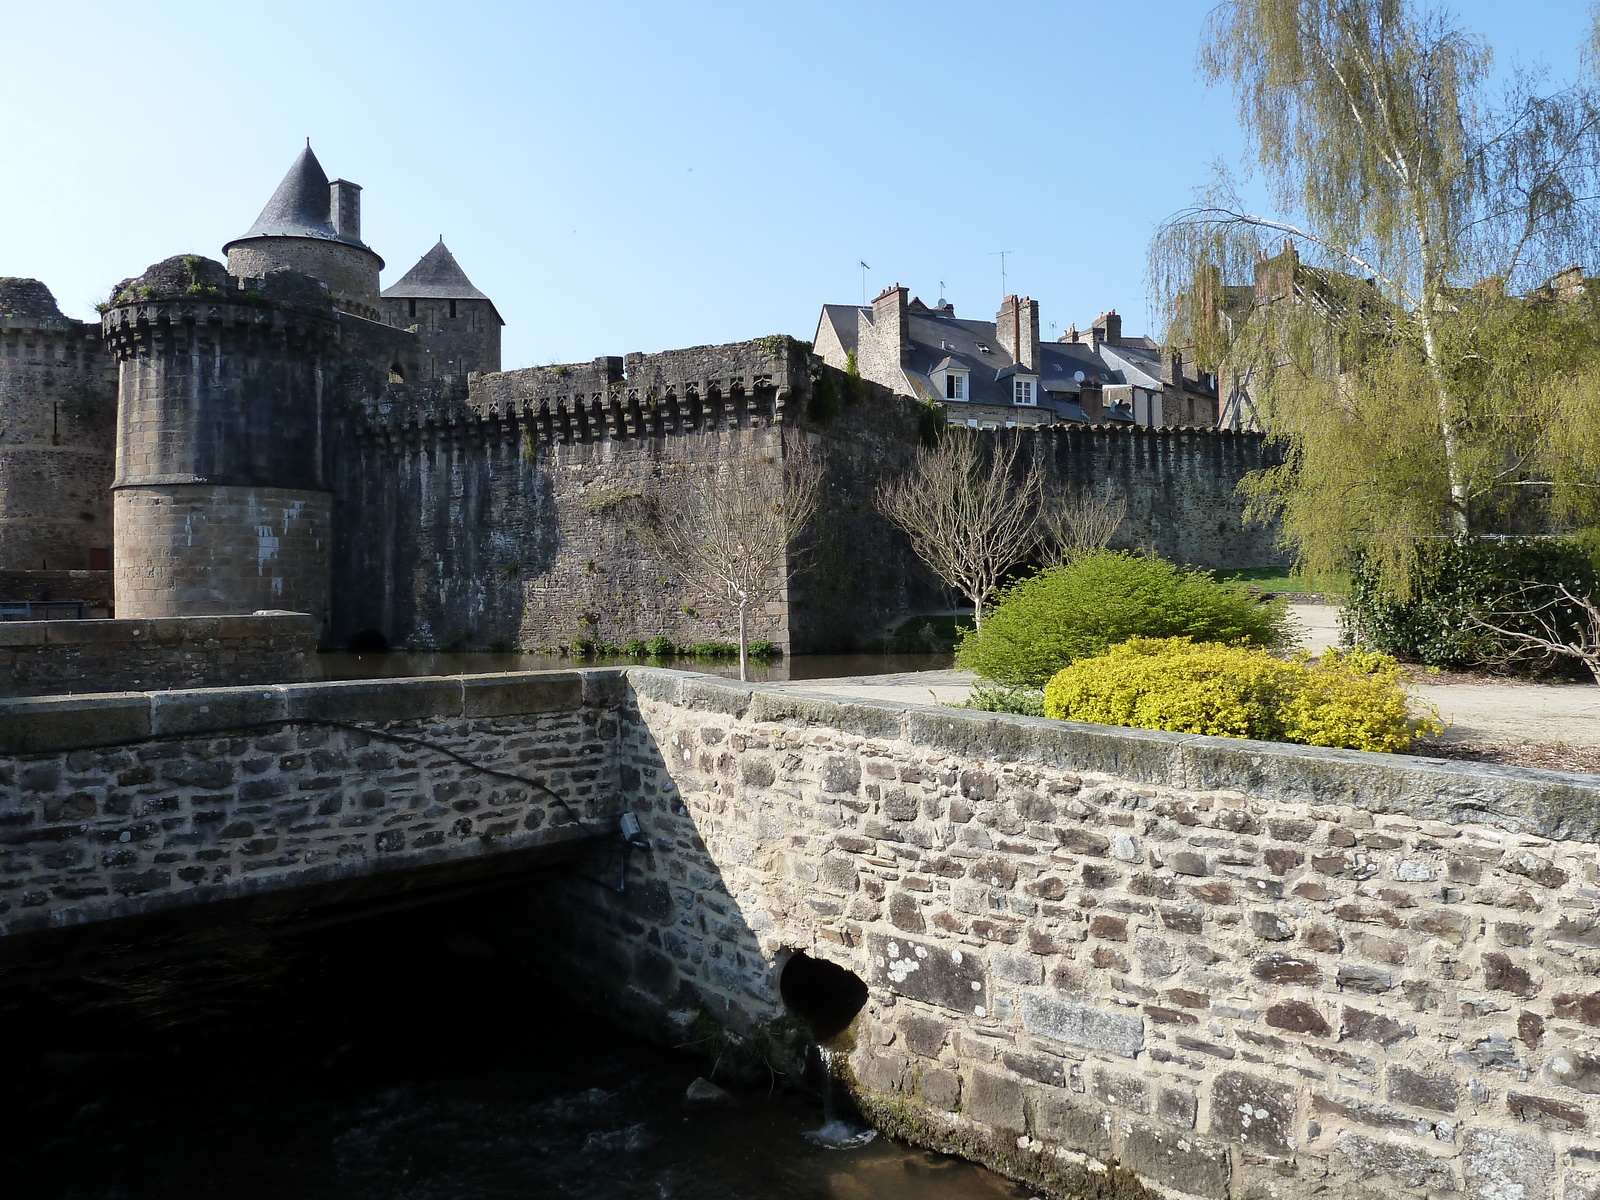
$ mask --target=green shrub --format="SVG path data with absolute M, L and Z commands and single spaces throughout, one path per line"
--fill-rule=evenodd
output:
M 627 642 L 624 648 L 627 655 L 634 658 L 645 657 L 647 654 L 647 647 L 645 641 L 638 639 L 634 639 Z
M 1399 680 L 1400 669 L 1392 658 L 1364 651 L 1330 651 L 1316 664 L 1304 652 L 1291 660 L 1277 659 L 1262 649 L 1195 642 L 1182 638 L 1156 639 L 1133 638 L 1112 648 L 1104 655 L 1083 659 L 1058 673 L 1045 688 L 1044 714 L 1055 718 L 1190 733 L 1379 751 L 1407 749 L 1415 737 L 1443 731 L 1436 714 L 1413 715 Z
M 647 655 L 654 657 L 670 657 L 677 651 L 674 643 L 667 637 L 663 635 L 657 635 L 644 643 Z
M 1537 621 L 1524 614 L 1554 597 L 1554 584 L 1565 581 L 1578 595 L 1593 595 L 1598 585 L 1594 545 L 1580 537 L 1477 538 L 1464 542 L 1441 538 L 1420 542 L 1410 597 L 1400 598 L 1383 587 L 1375 572 L 1358 563 L 1352 571 L 1350 595 L 1341 620 L 1348 637 L 1375 650 L 1432 666 L 1455 668 L 1496 667 L 1534 675 L 1585 676 L 1584 667 L 1571 659 L 1535 650 L 1474 623 L 1478 616 L 1506 628 L 1541 633 Z M 1578 615 L 1550 611 L 1571 641 L 1580 640 Z
M 752 641 L 747 644 L 747 656 L 752 659 L 770 660 L 782 657 L 781 648 L 774 642 L 762 640 L 760 641 Z M 738 650 L 735 646 L 735 655 Z
M 697 644 L 691 647 L 681 649 L 681 653 L 693 658 L 714 660 L 738 657 L 738 647 L 736 643 L 714 641 Z
M 1245 642 L 1273 648 L 1285 644 L 1287 609 L 1281 601 L 1262 602 L 1243 588 L 1216 583 L 1209 572 L 1183 569 L 1163 560 L 1126 553 L 1106 551 L 1087 555 L 1066 566 L 1045 570 L 1004 590 L 979 629 L 966 632 L 957 649 L 957 665 L 998 683 L 1039 687 L 1064 667 L 1132 637 L 1187 637 L 1204 642 Z
M 605 642 L 598 644 L 595 648 L 595 653 L 601 657 L 619 657 L 622 653 L 622 648 L 613 643 Z
M 1025 687 L 991 686 L 974 684 L 963 707 L 973 709 L 1018 715 L 1045 716 L 1044 693 L 1041 689 Z
M 575 659 L 588 657 L 594 651 L 594 645 L 591 640 L 580 638 L 575 638 L 567 645 L 566 651 L 569 656 Z

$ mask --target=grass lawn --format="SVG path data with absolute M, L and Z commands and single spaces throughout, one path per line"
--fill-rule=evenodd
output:
M 1215 575 L 1220 582 L 1245 584 L 1257 587 L 1266 592 L 1283 593 L 1344 594 L 1348 592 L 1349 583 L 1347 578 L 1339 577 L 1319 587 L 1302 576 L 1292 573 L 1292 568 L 1284 566 L 1218 570 Z

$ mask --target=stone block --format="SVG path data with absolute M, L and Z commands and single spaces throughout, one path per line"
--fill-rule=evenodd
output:
M 400 720 L 417 720 L 443 716 L 454 717 L 462 714 L 462 685 L 459 677 L 373 681 L 360 680 L 288 685 L 283 689 L 287 717 L 374 724 Z
M 1227 1195 L 1230 1176 L 1229 1158 L 1225 1147 L 1204 1144 L 1191 1135 L 1135 1122 L 1124 1128 L 1120 1142 L 1119 1162 L 1122 1166 L 1162 1185 L 1187 1194 L 1219 1200 Z
M 1415 1071 L 1399 1065 L 1391 1065 L 1387 1074 L 1387 1097 L 1392 1102 L 1447 1113 L 1455 1113 L 1460 1099 L 1459 1087 L 1453 1078 Z
M 283 688 L 263 686 L 238 688 L 208 688 L 183 691 L 163 691 L 151 693 L 151 732 L 158 734 L 196 733 L 236 730 L 284 720 L 287 715 L 287 700 Z
M 1466 1193 L 1473 1200 L 1552 1200 L 1551 1177 L 1555 1166 L 1553 1149 L 1547 1140 L 1528 1135 L 1487 1128 L 1467 1128 L 1463 1138 L 1463 1163 Z
M 984 1070 L 974 1070 L 968 1075 L 963 1088 L 963 1114 L 981 1123 L 1000 1129 L 1020 1133 L 1027 1129 L 1025 1094 L 1023 1085 L 1014 1080 Z
M 1334 1173 L 1350 1179 L 1369 1181 L 1380 1195 L 1384 1184 L 1431 1194 L 1456 1192 L 1449 1160 L 1436 1157 L 1422 1147 L 1392 1138 L 1378 1139 L 1342 1130 L 1337 1136 L 1330 1156 Z
M 1097 1102 L 1130 1114 L 1147 1115 L 1149 1111 L 1148 1087 L 1145 1081 L 1137 1077 L 1097 1068 L 1093 1071 L 1090 1093 Z
M 114 693 L 105 695 L 37 697 L 0 700 L 0 752 L 22 754 L 68 750 L 150 737 L 151 729 L 151 709 L 148 695 L 140 693 Z
M 1296 1109 L 1296 1094 L 1293 1085 L 1278 1080 L 1249 1075 L 1235 1070 L 1220 1073 L 1213 1081 L 1210 1111 L 1210 1132 L 1236 1141 L 1247 1150 L 1276 1157 L 1285 1157 L 1293 1152 Z
M 1163 1119 L 1182 1128 L 1194 1128 L 1197 1118 L 1197 1096 L 1190 1090 L 1174 1087 L 1160 1087 L 1157 1096 L 1157 1115 Z
M 931 1066 L 921 1073 L 919 1088 L 921 1097 L 930 1107 L 945 1111 L 955 1111 L 961 1104 L 960 1077 L 955 1071 Z
M 1295 1033 L 1307 1034 L 1316 1037 L 1329 1037 L 1332 1031 L 1328 1022 L 1312 1004 L 1302 1001 L 1285 1001 L 1269 1007 L 1265 1015 L 1266 1025 Z
M 1100 1050 L 1130 1058 L 1136 1057 L 1144 1045 L 1144 1024 L 1141 1017 L 1126 1011 L 1094 1007 L 1070 1000 L 1048 996 L 1032 995 L 1025 999 L 1023 1009 L 1023 1026 L 1029 1033 L 1086 1049 Z
M 992 965 L 996 974 L 1007 981 L 1023 985 L 1037 985 L 1043 982 L 1043 962 L 1035 955 L 1027 955 L 997 951 L 992 954 Z
M 1581 1106 L 1545 1097 L 1513 1092 L 1507 1092 L 1507 1110 L 1520 1120 L 1547 1128 L 1566 1131 L 1585 1129 L 1587 1122 L 1587 1115 Z
M 578 672 L 527 672 L 456 676 L 462 693 L 461 715 L 468 717 L 492 717 L 578 711 L 583 705 L 583 680 Z
M 868 935 L 872 982 L 909 998 L 980 1017 L 988 1014 L 987 972 L 981 955 L 966 951 L 944 948 L 936 944 L 907 937 L 891 938 L 883 934 L 873 933 Z
M 946 1023 L 929 1017 L 913 1014 L 903 1017 L 899 1022 L 899 1027 L 908 1049 L 921 1056 L 929 1058 L 939 1058 L 948 1038 L 951 1027 Z
M 1034 1095 L 1031 1132 L 1034 1137 L 1053 1146 L 1105 1160 L 1112 1155 L 1109 1116 L 1077 1105 L 1067 1093 L 1051 1089 Z
M 1600 1055 L 1583 1052 L 1570 1046 L 1564 1046 L 1556 1049 L 1549 1055 L 1540 1073 L 1540 1080 L 1548 1085 L 1558 1085 L 1586 1094 L 1600 1094 Z

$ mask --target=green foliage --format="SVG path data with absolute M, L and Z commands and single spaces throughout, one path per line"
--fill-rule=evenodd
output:
M 1262 602 L 1243 588 L 1217 583 L 1209 572 L 1183 569 L 1163 560 L 1107 550 L 1025 579 L 1004 590 L 980 630 L 967 631 L 957 649 L 957 665 L 998 683 L 1039 687 L 1074 660 L 1102 653 L 1108 647 L 1132 637 L 1190 637 L 1198 641 L 1241 642 L 1276 648 L 1284 643 L 1287 610 L 1280 601 Z
M 1288 594 L 1324 593 L 1342 595 L 1348 592 L 1350 585 L 1348 576 L 1339 576 L 1316 584 L 1305 575 L 1288 567 L 1262 567 L 1225 570 L 1215 572 L 1220 583 L 1245 585 L 1265 593 Z
M 658 635 L 645 642 L 645 650 L 648 655 L 654 657 L 667 657 L 672 655 L 677 651 L 674 643 L 664 635 Z
M 627 642 L 624 648 L 626 653 L 630 657 L 637 658 L 644 657 L 649 653 L 645 642 L 640 639 L 634 639 Z
M 1390 591 L 1404 595 L 1418 567 L 1417 546 L 1426 537 L 1529 533 L 1600 522 L 1600 296 L 1579 269 L 1600 235 L 1600 92 L 1592 73 L 1551 86 L 1538 69 L 1491 70 L 1492 50 L 1445 11 L 1406 0 L 1231 0 L 1214 8 L 1201 47 L 1202 70 L 1233 90 L 1241 124 L 1270 199 L 1267 209 L 1245 205 L 1227 172 L 1160 230 L 1150 255 L 1157 310 L 1179 314 L 1166 336 L 1173 345 L 1190 344 L 1201 367 L 1220 367 L 1225 391 L 1285 452 L 1285 462 L 1248 480 L 1252 515 L 1280 520 L 1283 536 L 1318 585 L 1360 560 Z
M 1042 689 L 1026 687 L 990 686 L 975 683 L 963 707 L 971 709 L 1030 716 L 1045 716 L 1045 694 Z
M 1084 659 L 1059 672 L 1044 689 L 1044 712 L 1049 717 L 1150 729 L 1376 751 L 1404 751 L 1416 737 L 1443 732 L 1435 714 L 1413 715 L 1400 681 L 1400 669 L 1392 658 L 1363 651 L 1330 651 L 1316 664 L 1305 653 L 1286 661 L 1257 648 L 1193 642 L 1186 638 L 1133 638 L 1097 657 Z
M 645 498 L 643 492 L 635 487 L 619 486 L 592 490 L 585 493 L 580 502 L 585 509 L 596 514 L 615 514 L 628 512 L 639 502 Z
M 566 654 L 575 659 L 588 658 L 594 651 L 594 644 L 592 640 L 583 638 L 574 638 L 565 648 Z
M 782 655 L 782 649 L 774 642 L 763 640 L 752 641 L 747 644 L 747 655 L 750 659 L 763 660 L 779 659 Z
M 595 652 L 599 657 L 606 658 L 620 657 L 622 653 L 622 649 L 614 643 L 602 642 L 595 646 Z
M 1513 668 L 1530 674 L 1567 677 L 1585 672 L 1570 658 L 1530 649 L 1484 627 L 1474 617 L 1507 628 L 1538 634 L 1542 627 L 1529 613 L 1553 599 L 1555 586 L 1563 582 L 1579 595 L 1593 596 L 1600 587 L 1595 535 L 1559 538 L 1430 539 L 1418 545 L 1416 571 L 1404 596 L 1387 585 L 1381 573 L 1358 560 L 1342 621 L 1347 633 L 1356 641 L 1380 651 L 1432 666 L 1454 668 Z M 1581 641 L 1582 615 L 1556 607 L 1546 612 L 1569 642 Z
M 684 656 L 706 660 L 719 660 L 739 657 L 737 643 L 714 641 L 698 643 L 694 646 L 680 648 L 679 653 Z
M 910 617 L 901 623 L 883 642 L 881 649 L 889 653 L 947 653 L 952 651 L 965 630 L 970 627 L 970 618 L 948 614 L 930 614 Z
M 856 351 L 853 349 L 846 351 L 845 373 L 849 378 L 860 379 L 860 373 Z

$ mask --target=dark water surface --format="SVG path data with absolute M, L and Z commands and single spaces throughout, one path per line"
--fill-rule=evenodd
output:
M 572 669 L 576 667 L 652 665 L 738 678 L 738 660 L 704 660 L 688 658 L 650 659 L 574 659 L 566 657 L 523 654 L 475 653 L 397 653 L 359 655 L 339 652 L 317 655 L 321 678 L 328 680 Z M 948 669 L 953 664 L 953 655 L 947 654 L 898 654 L 802 655 L 776 660 L 766 665 L 751 663 L 750 678 L 758 683 Z
M 682 1091 L 707 1065 L 703 1060 L 648 1044 L 607 1024 L 599 1004 L 567 1001 L 535 968 L 520 966 L 479 936 L 500 893 L 489 894 L 246 944 L 192 958 L 0 989 L 5 1055 L 0 1081 L 0 1194 L 8 1200 L 179 1200 L 220 1197 L 232 1200 L 475 1200 L 479 1198 L 594 1198 L 602 1200 L 993 1200 L 1030 1194 L 975 1166 L 879 1140 L 862 1149 L 833 1151 L 812 1147 L 801 1134 L 822 1124 L 820 1103 L 810 1095 L 734 1086 L 744 1105 L 735 1111 L 686 1114 Z

